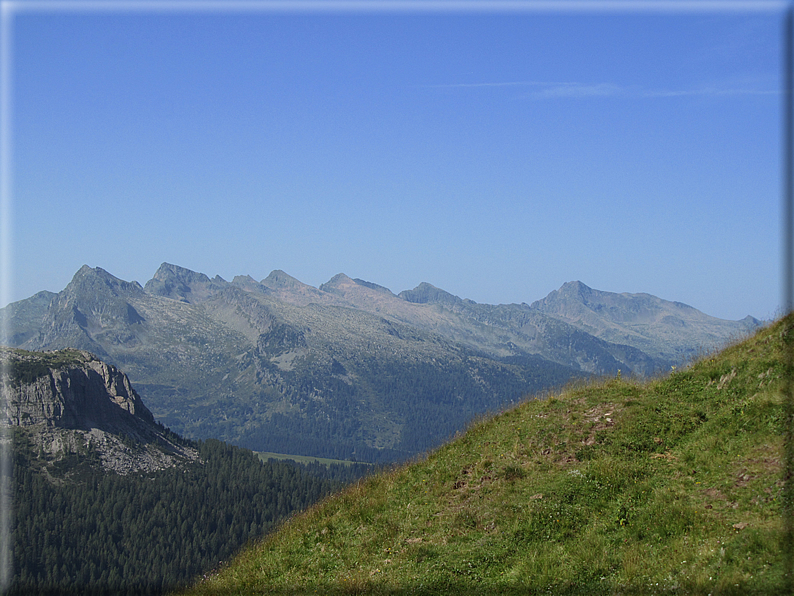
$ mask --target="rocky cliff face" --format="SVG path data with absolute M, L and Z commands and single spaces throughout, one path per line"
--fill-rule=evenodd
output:
M 4 350 L 4 357 L 9 360 L 13 387 L 8 412 L 8 424 L 15 426 L 27 426 L 43 424 L 65 428 L 85 428 L 99 425 L 126 430 L 137 426 L 129 417 L 122 415 L 120 410 L 145 423 L 154 423 L 154 418 L 132 387 L 128 378 L 114 367 L 99 360 L 87 352 L 74 350 L 63 351 L 64 363 L 54 363 L 55 369 L 47 366 L 46 353 L 43 357 L 35 353 Z M 41 372 L 36 378 L 30 379 L 35 372 L 27 372 L 34 368 Z
M 46 460 L 54 462 L 71 453 L 93 454 L 103 468 L 124 474 L 137 471 L 150 471 L 197 459 L 197 452 L 157 424 L 125 374 L 86 351 L 69 349 L 53 352 L 31 352 L 0 347 L 0 353 L 4 366 L 4 382 L 7 397 L 6 424 L 25 431 Z

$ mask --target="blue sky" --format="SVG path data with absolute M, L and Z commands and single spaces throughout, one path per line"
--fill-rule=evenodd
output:
M 61 291 L 81 265 L 100 266 L 120 278 L 145 283 L 164 261 L 230 280 L 237 274 L 261 279 L 278 268 L 315 287 L 340 272 L 386 286 L 396 293 L 425 281 L 460 296 L 487 303 L 533 302 L 571 279 L 608 292 L 645 292 L 686 303 L 719 318 L 772 317 L 780 304 L 781 250 L 781 11 L 569 11 L 279 12 L 270 10 L 153 12 L 26 9 L 23 1 L 13 15 L 12 68 L 11 284 L 5 300 L 20 300 L 40 290 Z

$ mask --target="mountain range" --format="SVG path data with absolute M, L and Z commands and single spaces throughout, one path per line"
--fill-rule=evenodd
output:
M 338 274 L 316 289 L 277 269 L 260 282 L 243 275 L 228 281 L 166 263 L 144 285 L 119 279 L 102 269 L 83 266 L 61 293 L 43 292 L 0 309 L 11 328 L 7 344 L 27 350 L 83 349 L 126 371 L 156 418 L 187 438 L 219 438 L 254 450 L 372 461 L 401 460 L 431 448 L 463 427 L 475 415 L 499 409 L 523 396 L 564 384 L 572 378 L 595 375 L 651 375 L 747 334 L 761 324 L 750 316 L 740 321 L 717 320 L 689 306 L 648 295 L 602 292 L 573 281 L 532 304 L 478 304 L 425 283 L 396 294 L 378 284 Z

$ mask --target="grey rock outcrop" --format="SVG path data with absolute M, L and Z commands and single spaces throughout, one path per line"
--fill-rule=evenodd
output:
M 72 363 L 49 369 L 44 374 L 27 383 L 20 383 L 11 390 L 8 411 L 8 424 L 15 426 L 29 426 L 37 424 L 67 428 L 81 428 L 97 426 L 113 429 L 128 430 L 139 426 L 134 419 L 150 424 L 154 423 L 154 418 L 132 387 L 128 378 L 114 367 L 101 361 L 85 351 L 74 351 L 74 359 Z M 20 351 L 3 350 L 4 357 L 9 359 L 12 368 L 40 361 L 36 357 Z M 124 416 L 119 410 L 131 416 Z
M 184 461 L 192 461 L 198 458 L 196 450 L 166 437 L 166 430 L 156 423 L 153 416 L 131 385 L 129 378 L 115 367 L 82 350 L 63 350 L 55 352 L 33 352 L 0 347 L 0 353 L 4 366 L 4 385 L 7 402 L 5 425 L 19 428 L 28 433 L 33 442 L 48 459 L 55 460 L 69 453 L 84 453 L 88 450 L 95 450 L 104 468 L 123 474 L 138 471 L 150 471 L 172 466 Z

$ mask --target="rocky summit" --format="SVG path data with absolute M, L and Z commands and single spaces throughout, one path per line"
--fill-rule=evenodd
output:
M 377 462 L 403 460 L 433 447 L 463 428 L 474 416 L 502 408 L 531 394 L 557 387 L 576 377 L 599 375 L 652 375 L 749 332 L 760 324 L 756 320 L 723 321 L 692 308 L 648 295 L 600 292 L 575 281 L 535 303 L 488 305 L 455 296 L 426 282 L 397 294 L 379 284 L 338 274 L 317 289 L 277 270 L 259 281 L 241 274 L 230 282 L 164 262 L 149 282 L 124 281 L 100 268 L 82 267 L 62 292 L 41 293 L 0 310 L 8 323 L 11 346 L 27 350 L 83 349 L 126 371 L 156 418 L 186 438 L 217 438 L 256 450 Z
M 123 474 L 154 471 L 197 459 L 197 452 L 158 424 L 133 388 L 128 377 L 113 366 L 105 363 L 86 351 L 70 349 L 44 353 L 2 348 L 0 352 L 4 366 L 8 400 L 6 424 L 23 432 L 39 452 L 40 458 L 53 463 L 70 454 L 92 454 L 103 469 Z

